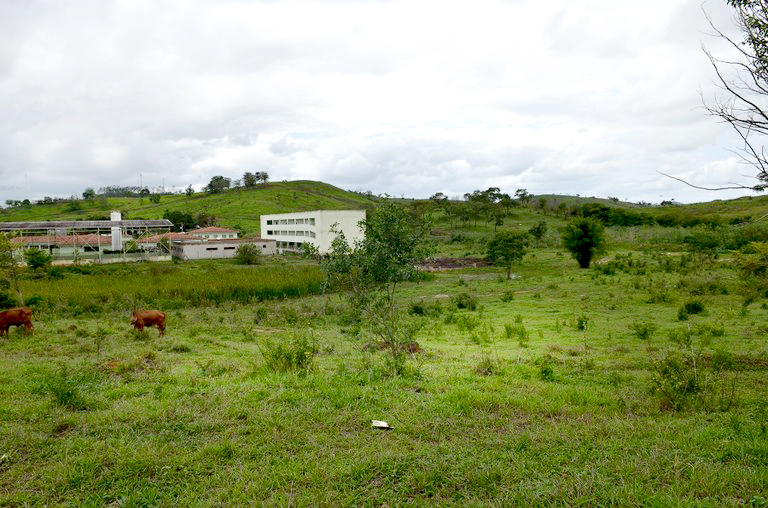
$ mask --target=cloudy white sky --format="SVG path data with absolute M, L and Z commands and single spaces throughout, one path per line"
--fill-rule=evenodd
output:
M 733 197 L 746 192 L 702 192 L 660 175 L 659 170 L 707 187 L 750 181 L 755 171 L 739 162 L 737 137 L 702 109 L 701 93 L 710 98 L 716 91 L 713 70 L 700 45 L 729 56 L 711 32 L 702 7 L 720 29 L 733 32 L 732 10 L 721 0 L 648 0 L 641 3 L 610 0 L 159 0 L 0 0 L 0 201 L 79 195 L 87 188 L 122 185 L 181 190 L 191 184 L 199 189 L 216 174 L 238 180 L 244 172 L 267 171 L 272 180 L 317 179 L 346 189 L 409 197 L 427 197 L 439 191 L 451 197 L 493 186 L 511 194 L 523 187 L 533 194 L 560 193 L 659 202 L 666 199 L 693 202 Z

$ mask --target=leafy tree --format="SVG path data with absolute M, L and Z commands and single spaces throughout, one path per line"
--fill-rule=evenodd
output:
M 258 182 L 256 175 L 250 172 L 245 172 L 242 179 L 243 186 L 247 188 L 251 188 L 256 186 Z
M 593 256 L 603 252 L 605 248 L 605 239 L 604 226 L 597 220 L 590 218 L 585 218 L 581 217 L 573 220 L 563 229 L 561 235 L 566 249 L 570 251 L 579 264 L 581 268 L 588 268 Z
M 768 134 L 768 2 L 764 0 L 726 0 L 729 5 L 736 10 L 735 20 L 743 36 L 742 40 L 734 40 L 713 26 L 718 37 L 731 45 L 734 49 L 735 56 L 724 60 L 718 58 L 705 49 L 719 81 L 724 97 L 716 97 L 704 104 L 707 110 L 732 126 L 743 142 L 743 158 L 757 169 L 757 184 L 726 187 L 709 190 L 720 190 L 730 188 L 749 188 L 760 192 L 768 186 L 768 153 L 763 145 L 762 139 Z M 730 67 L 729 72 L 724 71 L 724 67 Z
M 34 270 L 37 270 L 49 266 L 52 260 L 52 256 L 45 251 L 35 248 L 24 250 L 24 256 L 28 267 Z
M 520 263 L 526 252 L 526 248 L 528 244 L 528 233 L 520 231 L 507 231 L 497 233 L 487 246 L 488 258 L 497 265 L 507 267 L 507 279 L 511 278 L 512 264 Z
M 193 194 L 194 196 L 194 190 L 191 184 L 186 188 L 185 192 L 186 196 L 191 197 Z
M 95 198 L 96 194 L 93 188 L 88 188 L 82 193 L 83 199 L 88 200 L 92 200 Z
M 161 199 L 161 195 L 157 193 L 154 193 L 149 196 L 150 203 L 151 202 L 155 204 L 159 203 Z
M 221 176 L 214 176 L 206 186 L 205 191 L 211 194 L 220 193 L 229 188 L 231 184 L 231 179 Z
M 145 188 L 142 188 L 139 193 L 140 198 L 142 198 L 149 197 L 151 193 L 150 193 L 149 189 Z
M 260 247 L 254 244 L 246 243 L 238 245 L 235 258 L 240 264 L 253 265 L 260 263 L 262 253 Z
M 365 238 L 351 247 L 342 233 L 338 232 L 332 243 L 331 253 L 323 259 L 321 266 L 330 287 L 346 291 L 354 308 L 364 316 L 372 331 L 389 351 L 392 369 L 397 373 L 402 373 L 405 366 L 405 354 L 417 330 L 414 322 L 406 319 L 396 305 L 396 288 L 400 282 L 413 279 L 416 275 L 416 264 L 427 256 L 432 250 L 425 242 L 430 224 L 423 222 L 414 224 L 407 210 L 390 201 L 386 201 L 367 219 L 360 222 L 365 232 Z
M 533 196 L 525 189 L 517 189 L 515 193 L 515 197 L 523 204 L 528 204 L 530 200 L 531 200 Z
M 269 176 L 267 172 L 256 172 L 255 175 L 255 179 L 259 182 L 263 184 L 267 183 L 268 179 L 269 181 Z

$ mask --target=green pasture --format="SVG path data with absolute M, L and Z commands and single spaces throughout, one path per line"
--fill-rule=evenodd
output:
M 421 281 L 401 284 L 399 306 L 420 328 L 415 338 L 421 350 L 409 355 L 405 372 L 393 375 L 388 354 L 371 347 L 374 339 L 339 294 L 323 294 L 316 265 L 283 257 L 252 268 L 227 262 L 134 264 L 23 278 L 20 289 L 36 310 L 34 336 L 15 329 L 0 341 L 0 506 L 768 506 L 767 300 L 763 298 L 743 307 L 742 282 L 728 255 L 707 258 L 681 251 L 674 235 L 654 249 L 648 248 L 669 230 L 609 230 L 615 248 L 586 271 L 559 248 L 553 231 L 516 266 L 509 281 L 503 268 L 471 268 L 426 274 Z M 130 329 L 130 309 L 139 306 L 162 308 L 169 314 L 164 338 L 153 327 L 142 333 Z M 442 255 L 481 253 L 480 232 L 440 246 Z M 388 421 L 391 431 L 371 427 L 371 420 Z

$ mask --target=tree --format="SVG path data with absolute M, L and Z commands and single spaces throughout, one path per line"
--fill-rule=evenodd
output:
M 0 288 L 5 289 L 13 289 L 21 301 L 21 293 L 19 283 L 19 277 L 20 273 L 15 254 L 17 248 L 11 241 L 11 237 L 6 234 L 0 234 Z M 0 300 L 5 301 L 11 300 L 16 301 L 16 299 L 0 291 Z
M 261 248 L 255 244 L 246 243 L 238 245 L 235 258 L 239 263 L 247 265 L 254 265 L 259 263 L 261 259 Z
M 761 191 L 768 187 L 768 153 L 761 140 L 768 134 L 768 0 L 726 0 L 728 4 L 736 10 L 735 20 L 743 36 L 743 41 L 735 41 L 710 23 L 718 38 L 723 39 L 735 49 L 736 59 L 721 60 L 708 51 L 704 49 L 716 73 L 723 95 L 705 103 L 705 107 L 710 113 L 731 125 L 743 142 L 742 158 L 755 167 L 757 183 L 753 185 L 738 185 L 707 190 L 719 190 L 733 188 L 747 188 L 757 191 Z M 726 72 L 725 67 L 729 67 L 736 72 L 731 74 Z
M 269 176 L 267 172 L 256 172 L 254 176 L 257 181 L 263 184 L 267 183 L 268 179 L 269 181 Z
M 251 188 L 256 186 L 258 182 L 256 175 L 250 172 L 245 172 L 242 179 L 243 186 L 247 188 Z
M 204 190 L 211 194 L 220 193 L 229 188 L 231 184 L 231 179 L 221 176 L 214 176 L 206 186 Z
M 150 203 L 151 202 L 157 204 L 159 203 L 161 199 L 161 195 L 157 193 L 154 193 L 149 196 Z
M 570 222 L 562 231 L 561 236 L 563 240 L 565 248 L 570 251 L 572 255 L 577 261 L 581 268 L 588 268 L 594 255 L 601 253 L 605 250 L 604 227 L 598 220 L 580 217 Z
M 95 198 L 96 194 L 93 188 L 88 188 L 82 193 L 83 199 L 88 200 L 92 200 Z
M 526 248 L 528 245 L 528 233 L 521 231 L 507 231 L 497 233 L 487 246 L 488 258 L 496 265 L 507 267 L 507 279 L 511 278 L 512 265 L 520 263 L 526 252 Z
M 194 190 L 191 184 L 186 188 L 185 192 L 186 196 L 191 197 L 193 194 L 194 196 Z
M 528 204 L 528 202 L 532 199 L 533 195 L 529 194 L 527 190 L 525 189 L 517 189 L 515 193 L 516 198 L 523 204 Z
M 35 248 L 24 250 L 24 256 L 28 267 L 35 271 L 42 268 L 49 266 L 52 260 L 52 256 L 45 251 Z
M 390 353 L 391 366 L 396 373 L 403 373 L 404 356 L 417 330 L 413 322 L 406 320 L 396 305 L 396 288 L 400 282 L 413 279 L 416 274 L 416 264 L 427 256 L 431 251 L 425 240 L 429 231 L 429 224 L 425 222 L 413 223 L 408 211 L 391 201 L 386 201 L 367 219 L 360 222 L 365 232 L 364 239 L 350 246 L 342 233 L 338 232 L 332 243 L 331 252 L 323 260 L 321 265 L 329 287 L 346 291 L 352 306 L 364 316 L 371 329 Z
M 142 188 L 139 193 L 139 197 L 142 198 L 149 197 L 151 193 L 148 188 Z

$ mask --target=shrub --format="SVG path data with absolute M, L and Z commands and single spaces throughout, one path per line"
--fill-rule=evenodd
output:
M 81 393 L 81 386 L 83 382 L 82 376 L 74 376 L 70 374 L 66 366 L 62 365 L 58 371 L 47 374 L 40 385 L 40 391 L 50 394 L 58 405 L 68 409 L 76 411 L 89 409 L 90 405 L 84 398 Z
M 476 297 L 465 292 L 458 295 L 455 295 L 452 299 L 458 309 L 466 309 L 472 311 L 476 310 L 477 304 L 477 299 Z
M 605 246 L 605 238 L 604 227 L 599 221 L 589 218 L 579 218 L 574 220 L 562 230 L 561 235 L 565 248 L 569 251 L 577 261 L 581 268 L 588 268 L 594 255 L 598 254 L 604 250 Z
M 514 291 L 512 290 L 508 290 L 502 295 L 501 300 L 503 302 L 510 302 L 514 300 Z
M 262 253 L 260 248 L 254 244 L 245 243 L 239 245 L 236 251 L 235 259 L 236 259 L 238 263 L 248 265 L 254 265 L 260 262 Z
M 634 331 L 634 332 L 638 339 L 643 340 L 647 340 L 651 338 L 656 329 L 656 325 L 652 323 L 648 322 L 644 322 L 640 323 L 636 322 L 629 325 L 630 330 Z

